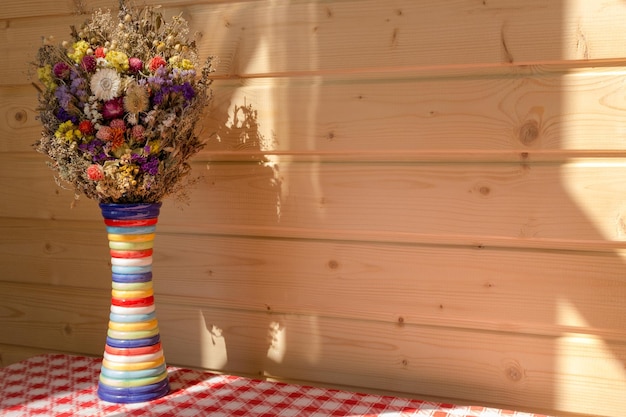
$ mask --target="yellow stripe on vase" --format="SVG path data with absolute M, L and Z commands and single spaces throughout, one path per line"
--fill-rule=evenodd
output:
M 155 237 L 155 233 L 138 235 L 124 234 L 108 234 L 108 240 L 116 242 L 142 242 L 153 241 Z
M 144 290 L 130 290 L 132 291 L 124 290 L 120 290 L 112 289 L 111 293 L 113 297 L 121 300 L 147 298 L 155 294 L 153 288 L 149 288 Z
M 133 340 L 153 337 L 159 334 L 159 328 L 157 327 L 151 330 L 131 331 L 123 331 L 111 329 L 109 328 L 107 332 L 108 336 L 114 339 L 126 339 Z
M 151 249 L 154 245 L 154 241 L 137 242 L 119 241 L 109 241 L 109 248 L 116 250 L 138 250 Z
M 142 331 L 147 331 L 155 329 L 158 325 L 157 319 L 153 319 L 145 322 L 141 322 L 131 323 L 133 322 L 124 323 L 109 321 L 108 328 L 115 331 L 129 332 Z
M 143 282 L 138 282 L 124 283 L 112 281 L 112 289 L 120 291 L 142 291 L 154 288 L 153 287 L 153 281 Z

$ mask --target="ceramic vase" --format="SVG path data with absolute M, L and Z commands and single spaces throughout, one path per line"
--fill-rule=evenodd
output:
M 134 403 L 154 400 L 167 394 L 170 389 L 155 307 L 152 274 L 152 262 L 153 244 L 161 203 L 137 204 L 109 204 L 101 203 L 100 205 L 108 236 L 111 259 L 112 292 L 109 322 L 98 387 L 98 395 L 101 400 L 116 403 Z

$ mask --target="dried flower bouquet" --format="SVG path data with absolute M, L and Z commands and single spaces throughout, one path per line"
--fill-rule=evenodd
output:
M 183 193 L 190 169 L 188 159 L 204 146 L 194 129 L 211 97 L 209 75 L 212 70 L 212 58 L 199 62 L 196 44 L 188 39 L 189 29 L 186 21 L 179 15 L 167 22 L 156 7 L 130 8 L 122 0 L 117 18 L 109 11 L 97 10 L 78 30 L 72 26 L 71 41 L 53 45 L 48 41 L 40 48 L 34 63 L 40 83 L 39 116 L 43 126 L 42 136 L 35 145 L 36 149 L 52 158 L 50 164 L 60 179 L 70 184 L 78 195 L 83 194 L 104 203 L 155 203 L 169 195 Z

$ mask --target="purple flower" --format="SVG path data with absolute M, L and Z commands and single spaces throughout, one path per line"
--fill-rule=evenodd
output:
M 77 124 L 79 123 L 79 120 L 77 116 L 69 113 L 64 108 L 60 107 L 56 112 L 55 116 L 56 116 L 59 121 L 64 122 L 68 121 L 72 121 L 72 123 Z
M 102 150 L 92 156 L 94 157 L 92 158 L 95 163 L 102 163 L 108 160 L 116 159 L 114 157 L 110 157 L 106 154 L 104 150 Z
M 152 101 L 154 105 L 160 105 L 163 101 L 164 97 L 166 93 L 163 88 L 162 90 L 158 90 L 154 95 L 152 99 Z
M 131 161 L 133 164 L 140 165 L 144 164 L 146 161 L 146 157 L 142 156 L 138 154 L 131 154 Z
M 69 109 L 70 104 L 72 101 L 73 97 L 70 92 L 69 88 L 65 85 L 60 85 L 54 92 L 56 98 L 60 106 L 64 109 Z
M 187 103 L 195 97 L 195 92 L 191 84 L 186 82 L 181 85 L 165 85 L 161 87 L 161 89 L 156 92 L 153 97 L 153 104 L 158 106 L 164 102 L 168 98 L 173 100 L 181 98 L 185 100 L 180 104 L 184 107 L 189 104 Z
M 89 95 L 87 92 L 87 86 L 86 81 L 82 77 L 76 76 L 72 76 L 72 81 L 70 85 L 70 91 L 80 102 L 84 104 L 88 101 Z
M 182 93 L 185 100 L 190 101 L 195 97 L 195 92 L 192 86 L 189 82 L 185 82 L 181 87 Z
M 103 148 L 104 144 L 104 142 L 98 139 L 94 139 L 88 142 L 79 144 L 78 147 L 81 151 L 90 154 L 94 156 Z
M 160 162 L 157 156 L 153 155 L 147 156 L 143 156 L 139 154 L 131 154 L 131 162 L 134 164 L 139 166 L 142 171 L 150 175 L 155 176 L 158 174 L 158 170 Z
M 147 158 L 147 161 L 142 164 L 141 165 L 141 170 L 149 174 L 150 175 L 155 176 L 158 174 L 158 170 L 160 161 L 159 161 L 158 157 L 152 155 Z
M 148 84 L 149 84 L 154 88 L 158 89 L 160 86 L 165 85 L 168 83 L 168 79 L 163 76 L 158 74 L 158 73 L 153 76 L 148 77 L 147 80 Z

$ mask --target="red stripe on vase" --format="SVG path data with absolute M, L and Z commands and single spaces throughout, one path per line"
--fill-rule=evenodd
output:
M 155 353 L 161 350 L 161 341 L 156 344 L 151 346 L 147 346 L 134 348 L 117 348 L 107 345 L 104 346 L 104 351 L 112 355 L 127 356 L 142 355 L 146 355 L 151 353 Z
M 149 226 L 157 224 L 158 218 L 153 218 L 151 219 L 130 220 L 108 219 L 104 219 L 104 223 L 108 226 L 127 227 L 132 227 Z
M 148 306 L 154 304 L 154 296 L 147 296 L 149 297 L 130 299 L 120 299 L 113 296 L 111 300 L 112 305 L 116 306 L 125 307 L 141 307 Z
M 105 351 L 110 354 L 122 356 L 130 356 L 147 354 L 154 353 L 158 352 L 162 347 L 160 341 L 156 344 L 151 346 L 144 347 L 130 348 L 118 348 L 112 347 L 108 345 L 105 345 Z
M 153 249 L 135 250 L 117 250 L 111 249 L 110 252 L 111 257 L 128 259 L 133 258 L 141 258 L 151 256 L 153 253 Z

